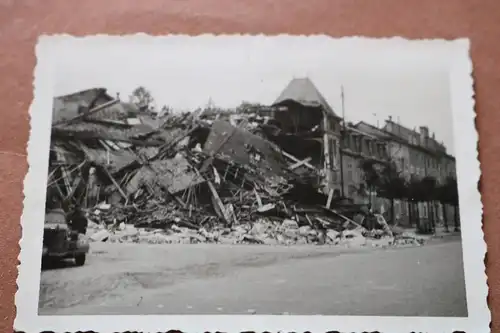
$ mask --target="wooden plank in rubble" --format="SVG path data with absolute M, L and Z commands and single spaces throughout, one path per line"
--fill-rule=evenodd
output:
M 84 118 L 90 115 L 98 112 L 117 103 L 121 100 L 115 99 L 100 105 L 92 109 L 87 112 L 80 114 L 70 119 L 65 120 L 58 122 L 52 125 L 68 124 L 73 122 Z
M 293 164 L 288 167 L 289 170 L 293 170 L 305 164 L 305 163 L 309 163 L 312 159 L 312 157 L 307 157 L 307 158 L 297 162 Z
M 211 181 L 207 180 L 207 183 L 212 194 L 215 203 L 219 209 L 222 215 L 222 216 L 227 224 L 231 224 L 231 222 L 230 217 L 229 217 L 225 207 L 216 190 L 214 185 L 213 185 Z
M 284 151 L 281 151 L 282 155 L 286 157 L 296 163 L 301 162 L 299 159 L 292 155 Z M 315 171 L 317 171 L 317 170 L 314 166 L 307 162 L 306 161 L 303 165 Z
M 125 200 L 126 202 L 128 199 L 128 198 L 124 191 L 123 191 L 118 183 L 107 169 L 108 168 L 103 167 L 102 168 L 105 172 L 114 185 Z

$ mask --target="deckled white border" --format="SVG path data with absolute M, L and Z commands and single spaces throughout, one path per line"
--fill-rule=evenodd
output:
M 403 317 L 323 316 L 281 316 L 259 315 L 246 316 L 232 315 L 207 315 L 191 316 L 185 315 L 157 316 L 38 316 L 38 300 L 40 277 L 40 254 L 42 247 L 43 224 L 39 222 L 44 213 L 53 89 L 53 62 L 57 59 L 54 52 L 59 44 L 72 43 L 81 43 L 90 38 L 103 42 L 113 38 L 120 39 L 133 37 L 136 41 L 156 43 L 165 38 L 187 38 L 180 35 L 164 37 L 157 37 L 139 34 L 132 36 L 100 36 L 76 38 L 68 35 L 44 36 L 40 38 L 36 48 L 37 61 L 34 84 L 34 99 L 30 111 L 32 128 L 28 148 L 28 160 L 30 167 L 24 183 L 25 198 L 22 219 L 22 232 L 19 274 L 17 282 L 19 288 L 16 297 L 17 315 L 14 325 L 15 329 L 30 333 L 50 330 L 57 332 L 71 332 L 92 330 L 102 332 L 138 331 L 145 332 L 167 331 L 173 329 L 189 332 L 220 331 L 224 332 L 265 331 L 325 332 L 329 331 L 352 332 L 372 331 L 391 332 L 451 332 L 457 330 L 469 332 L 489 332 L 490 314 L 486 300 L 488 292 L 484 264 L 486 249 L 482 229 L 482 207 L 478 185 L 480 174 L 477 147 L 478 136 L 476 131 L 473 94 L 472 65 L 469 55 L 469 41 L 465 39 L 450 41 L 456 50 L 454 59 L 450 59 L 453 69 L 450 76 L 458 179 L 462 228 L 467 301 L 469 318 Z M 294 36 L 280 35 L 272 38 L 288 39 L 290 43 L 304 42 L 304 38 L 318 42 L 327 42 L 333 38 L 326 36 Z M 378 40 L 359 37 L 341 38 L 342 42 L 358 43 L 373 42 Z M 202 35 L 195 38 L 209 39 L 213 38 L 222 39 L 241 38 L 241 35 L 225 36 Z M 406 41 L 400 37 L 383 40 L 414 43 L 419 41 Z

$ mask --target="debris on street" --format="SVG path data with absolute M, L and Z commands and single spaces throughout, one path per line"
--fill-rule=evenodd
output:
M 198 112 L 165 115 L 160 119 L 136 106 L 108 96 L 104 90 L 91 90 L 93 98 L 78 100 L 59 99 L 55 105 L 47 193 L 47 207 L 62 208 L 77 205 L 86 211 L 89 222 L 87 234 L 92 242 L 126 242 L 160 244 L 183 243 L 257 244 L 274 245 L 308 244 L 350 246 L 413 244 L 421 245 L 422 241 L 413 235 L 394 233 L 386 223 L 379 223 L 373 230 L 356 221 L 356 216 L 366 216 L 366 208 L 345 198 L 334 197 L 325 184 L 322 162 L 315 154 L 314 141 L 323 135 L 316 125 L 300 135 L 293 133 L 274 121 L 268 109 L 254 110 L 241 114 Z M 70 106 L 78 109 L 73 117 L 57 117 Z

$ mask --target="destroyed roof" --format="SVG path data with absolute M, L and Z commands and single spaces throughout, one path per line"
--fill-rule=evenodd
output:
M 125 124 L 116 124 L 101 122 L 94 122 L 86 121 L 72 124 L 57 125 L 52 128 L 52 133 L 57 136 L 68 137 L 73 137 L 79 139 L 103 139 L 107 140 L 128 142 L 129 141 L 149 134 L 155 131 L 154 129 L 144 124 L 134 126 Z M 144 145 L 148 145 L 148 141 L 144 141 Z
M 251 154 L 249 151 L 257 150 L 262 156 L 260 163 L 269 167 L 267 171 L 271 171 L 276 174 L 281 174 L 283 167 L 281 157 L 277 152 L 277 148 L 273 147 L 272 143 L 242 128 L 235 127 L 228 122 L 221 120 L 216 120 L 211 127 L 210 133 L 204 145 L 204 150 L 207 154 L 212 155 L 222 154 L 228 156 L 234 162 L 242 164 L 251 164 Z
M 174 158 L 154 161 L 146 166 L 142 166 L 129 182 L 126 187 L 125 190 L 128 195 L 136 192 L 141 185 L 147 183 L 151 188 L 154 184 L 158 184 L 172 194 L 175 194 L 188 188 L 202 183 L 205 181 L 202 176 L 197 174 L 186 159 L 181 155 L 176 155 Z
M 104 88 L 92 88 L 70 94 L 54 97 L 53 102 L 53 116 L 52 114 L 53 123 L 73 118 L 79 115 L 82 109 L 87 109 L 93 105 L 99 98 L 104 102 L 114 99 L 106 93 L 108 91 Z
M 66 95 L 55 97 L 53 103 L 53 123 L 57 123 L 74 118 L 98 106 L 114 100 L 114 98 L 107 94 L 106 88 L 93 88 Z M 141 110 L 134 104 L 121 101 L 117 102 L 90 115 L 85 119 L 102 120 L 124 120 L 130 117 L 137 117 Z
M 128 118 L 132 118 L 137 117 L 140 111 L 138 107 L 134 104 L 121 101 L 117 103 L 103 109 L 86 117 L 86 119 L 93 120 L 116 120 L 123 121 Z
M 107 89 L 102 87 L 98 88 L 92 88 L 83 90 L 73 93 L 65 95 L 56 96 L 55 99 L 60 100 L 65 102 L 78 101 L 83 101 L 87 104 L 89 104 L 99 96 L 103 96 L 108 97 L 110 101 L 112 96 L 107 95 Z
M 324 97 L 319 91 L 312 81 L 308 78 L 294 78 L 287 86 L 282 92 L 273 105 L 278 105 L 283 103 L 287 101 L 294 101 L 301 104 L 305 106 L 314 107 L 322 107 L 326 112 L 335 117 L 339 118 Z
M 60 165 L 77 165 L 81 163 L 85 160 L 96 165 L 102 166 L 107 168 L 109 172 L 113 173 L 117 172 L 131 164 L 137 160 L 137 155 L 127 148 L 130 147 L 125 144 L 115 143 L 105 140 L 100 141 L 102 146 L 90 147 L 79 141 L 62 140 L 56 138 L 51 141 L 51 149 L 54 158 L 53 161 Z M 152 147 L 145 147 L 137 152 L 141 155 L 150 155 L 159 150 Z M 156 149 L 153 151 L 150 149 Z

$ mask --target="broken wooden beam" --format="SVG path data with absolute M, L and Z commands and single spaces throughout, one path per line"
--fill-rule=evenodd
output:
M 255 189 L 253 191 L 255 195 L 257 203 L 259 208 L 261 208 L 263 205 L 262 201 L 259 195 Z
M 211 192 L 213 200 L 222 215 L 222 216 L 227 224 L 231 224 L 231 220 L 226 211 L 226 209 L 215 188 L 211 181 L 207 180 L 207 183 Z
M 293 170 L 305 164 L 305 163 L 309 163 L 312 159 L 312 157 L 307 157 L 307 158 L 297 162 L 293 164 L 288 167 L 289 170 Z
M 80 132 L 74 132 L 76 131 L 66 129 L 64 126 L 60 127 L 56 126 L 52 128 L 52 133 L 53 137 L 57 137 L 65 139 L 72 138 L 78 140 L 98 139 L 103 140 L 107 140 L 115 142 L 121 142 L 131 144 L 135 146 L 156 147 L 163 145 L 163 141 L 157 140 L 143 140 L 128 138 L 117 138 L 113 135 L 104 133 Z
M 326 208 L 330 208 L 333 197 L 334 191 L 333 189 L 330 189 L 326 205 Z
M 102 167 L 102 168 L 105 172 L 108 177 L 112 182 L 122 196 L 125 200 L 126 201 L 128 201 L 128 197 L 125 193 L 121 188 L 117 181 L 114 178 L 106 167 Z
M 363 228 L 363 226 L 349 218 L 333 209 L 328 208 L 324 207 L 324 209 L 340 217 L 346 221 L 348 225 L 350 223 L 354 225 L 359 228 Z
M 283 156 L 284 156 L 297 163 L 298 162 L 300 162 L 300 160 L 294 156 L 282 150 L 281 152 Z M 315 171 L 317 171 L 317 168 L 310 164 L 311 163 L 305 162 L 303 165 Z
M 60 121 L 52 125 L 68 124 L 73 122 L 84 118 L 90 115 L 100 111 L 104 109 L 120 102 L 120 100 L 119 99 L 115 99 L 110 101 L 93 108 L 88 111 L 78 115 L 70 119 Z

